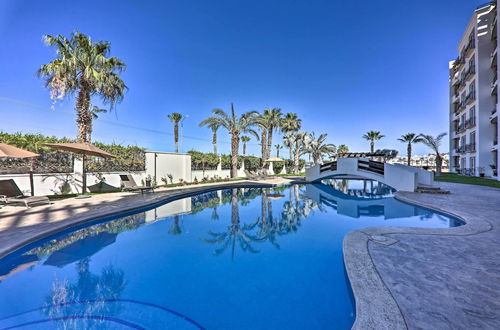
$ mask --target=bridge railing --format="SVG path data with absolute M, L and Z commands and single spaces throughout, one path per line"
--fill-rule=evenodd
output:
M 320 173 L 327 171 L 336 171 L 337 169 L 337 161 L 333 161 L 331 162 L 325 163 L 321 165 L 320 166 Z
M 385 167 L 384 163 L 370 160 L 367 161 L 359 159 L 358 162 L 358 170 L 362 170 L 372 172 L 377 174 L 384 175 L 384 167 Z

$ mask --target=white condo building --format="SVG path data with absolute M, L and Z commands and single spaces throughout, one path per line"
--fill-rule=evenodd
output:
M 499 134 L 498 125 L 498 74 L 499 60 L 497 43 L 499 30 L 497 27 L 498 13 L 496 6 L 496 0 L 476 8 L 458 45 L 458 57 L 450 63 L 450 135 L 450 171 L 470 175 L 491 177 L 500 180 L 498 173 L 499 156 L 498 147 Z

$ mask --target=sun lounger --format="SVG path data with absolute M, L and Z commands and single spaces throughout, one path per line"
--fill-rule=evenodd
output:
M 0 180 L 0 201 L 1 201 L 7 204 L 12 203 L 24 204 L 27 208 L 34 204 L 50 204 L 51 202 L 47 196 L 25 196 L 19 188 L 13 179 L 7 180 Z
M 122 192 L 123 191 L 141 191 L 139 192 L 143 193 L 146 191 L 150 191 L 154 192 L 154 188 L 150 186 L 138 186 L 135 181 L 131 175 L 120 175 L 121 180 L 123 184 Z

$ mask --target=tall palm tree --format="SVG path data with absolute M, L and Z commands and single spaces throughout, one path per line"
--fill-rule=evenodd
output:
M 277 158 L 279 158 L 280 149 L 284 148 L 283 147 L 282 145 L 278 144 L 275 145 L 276 150 Z
M 102 109 L 94 105 L 91 108 L 89 111 L 91 115 L 91 119 L 87 127 L 88 131 L 87 132 L 87 142 L 89 142 L 89 144 L 92 140 L 91 135 L 92 137 L 93 127 L 93 121 L 97 119 L 98 119 L 99 113 L 105 113 L 109 111 L 106 109 Z
M 414 133 L 407 133 L 398 138 L 398 141 L 405 143 L 407 143 L 407 166 L 411 166 L 412 145 L 412 144 L 422 142 L 422 140 L 421 136 Z
M 271 149 L 272 148 L 273 132 L 279 129 L 281 125 L 282 121 L 282 110 L 278 108 L 274 108 L 272 109 L 265 109 L 263 115 L 268 124 L 267 143 L 267 150 L 268 154 L 266 159 L 270 157 Z
M 268 136 L 269 124 L 267 119 L 263 114 L 257 116 L 257 122 L 256 122 L 261 134 L 260 138 L 262 165 L 266 164 L 265 160 L 269 158 L 268 153 Z
M 349 149 L 347 145 L 343 144 L 339 145 L 337 149 L 337 153 L 340 154 L 348 153 L 349 151 Z
M 294 173 L 298 173 L 299 172 L 300 162 L 300 155 L 304 153 L 305 153 L 305 148 L 308 137 L 308 133 L 303 131 L 299 132 L 292 132 L 288 133 L 290 137 L 286 138 L 289 139 L 292 146 L 293 154 L 293 169 Z
M 439 148 L 441 144 L 442 140 L 442 139 L 448 134 L 444 132 L 434 137 L 430 135 L 425 135 L 421 134 L 420 136 L 421 140 L 420 142 L 424 144 L 433 150 L 436 155 L 436 174 L 437 176 L 441 175 L 442 159 L 442 157 L 439 152 Z
M 383 135 L 381 135 L 379 131 L 370 131 L 363 135 L 363 138 L 370 141 L 370 148 L 372 154 L 374 152 L 375 140 L 379 140 L 385 136 Z
M 254 111 L 247 112 L 238 117 L 237 116 L 234 109 L 234 106 L 231 102 L 231 112 L 229 116 L 224 110 L 216 109 L 212 110 L 213 116 L 207 118 L 200 123 L 201 126 L 212 124 L 217 124 L 227 130 L 231 137 L 231 177 L 237 177 L 238 161 L 238 156 L 240 136 L 241 133 L 247 133 L 255 136 L 258 140 L 258 133 L 253 129 L 257 124 L 257 117 L 258 113 Z
M 126 67 L 125 63 L 116 57 L 108 57 L 110 50 L 110 43 L 103 41 L 93 42 L 90 37 L 76 31 L 74 31 L 69 39 L 61 35 L 54 36 L 44 35 L 43 39 L 48 46 L 56 48 L 57 57 L 49 63 L 41 66 L 37 72 L 37 76 L 46 78 L 46 86 L 51 90 L 51 98 L 55 101 L 63 99 L 66 95 L 76 93 L 76 109 L 77 117 L 76 121 L 78 127 L 77 140 L 81 142 L 88 142 L 88 126 L 92 120 L 92 116 L 90 112 L 91 97 L 95 95 L 100 96 L 104 103 L 110 105 L 110 109 L 123 100 L 124 93 L 127 88 L 119 75 Z
M 302 120 L 298 118 L 297 114 L 295 113 L 286 113 L 284 117 L 282 119 L 280 125 L 281 131 L 285 133 L 292 132 L 296 132 L 300 130 L 302 122 Z
M 318 164 L 322 160 L 325 155 L 331 155 L 335 153 L 336 149 L 335 145 L 326 143 L 325 142 L 327 134 L 322 134 L 316 139 L 314 133 L 310 133 L 305 146 L 305 151 L 311 155 L 313 159 L 314 164 Z
M 290 161 L 293 161 L 293 156 L 292 147 L 293 143 L 290 142 L 292 141 L 287 141 L 288 138 L 285 136 L 289 133 L 296 132 L 300 130 L 302 122 L 303 121 L 297 117 L 299 116 L 295 113 L 286 113 L 284 117 L 282 118 L 280 126 L 281 130 L 285 135 L 283 138 L 285 147 L 289 148 L 289 155 Z
M 170 114 L 169 113 L 168 118 L 173 122 L 174 126 L 174 136 L 175 148 L 175 152 L 178 153 L 179 147 L 178 149 L 179 135 L 179 123 L 182 119 L 182 114 L 175 112 L 174 112 Z
M 217 155 L 217 130 L 218 130 L 220 126 L 216 123 L 212 123 L 207 125 L 212 131 L 212 141 L 214 153 L 215 154 Z M 200 122 L 200 127 L 203 126 Z
M 242 135 L 241 140 L 243 144 L 243 155 L 246 155 L 246 150 L 247 142 L 249 142 L 251 138 L 248 136 L 243 136 Z

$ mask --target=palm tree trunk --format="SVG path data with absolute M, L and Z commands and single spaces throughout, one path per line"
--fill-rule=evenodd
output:
M 375 144 L 373 140 L 370 142 L 371 152 L 372 153 L 374 153 L 374 146 Z
M 273 129 L 273 127 L 270 127 L 268 131 L 268 141 L 267 154 L 267 158 L 265 159 L 269 159 L 270 157 L 271 152 L 272 148 Z
M 408 143 L 407 152 L 407 158 L 408 156 L 407 165 L 410 166 L 411 166 L 411 161 L 412 147 L 411 142 Z
M 214 154 L 217 155 L 217 133 L 215 132 L 213 132 L 212 142 L 213 144 Z
M 295 150 L 294 157 L 294 173 L 298 173 L 299 172 L 300 160 L 300 148 L 297 146 Z
M 243 142 L 243 155 L 246 155 L 246 142 Z
M 175 152 L 177 153 L 179 152 L 178 145 L 179 133 L 179 129 L 178 122 L 175 122 L 174 127 L 174 136 L 175 148 Z
M 439 153 L 436 153 L 436 175 L 438 176 L 442 175 L 441 174 L 442 158 Z
M 266 150 L 267 148 L 267 133 L 265 129 L 263 129 L 261 135 L 261 144 L 262 162 L 262 166 L 264 166 L 265 162 L 265 160 L 267 160 L 266 156 L 267 154 Z
M 237 177 L 238 164 L 238 160 L 239 140 L 239 135 L 235 133 L 232 133 L 231 140 L 231 175 L 232 179 Z
M 90 94 L 89 89 L 86 83 L 82 79 L 80 82 L 80 89 L 77 98 L 76 108 L 77 112 L 77 120 L 76 120 L 78 127 L 77 140 L 80 142 L 88 142 L 88 134 L 89 130 L 88 126 L 92 119 L 91 115 L 89 111 L 90 101 Z

